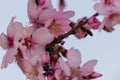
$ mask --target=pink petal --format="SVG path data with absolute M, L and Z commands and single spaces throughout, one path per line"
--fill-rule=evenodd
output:
M 30 50 L 28 50 L 26 46 L 24 46 L 20 45 L 20 48 L 21 54 L 24 59 L 29 60 L 31 58 L 31 54 Z
M 15 32 L 14 29 L 15 29 L 14 24 L 15 17 L 12 17 L 7 29 L 7 35 L 9 35 L 9 37 L 13 37 L 15 35 L 14 32 Z
M 30 65 L 29 60 L 21 59 L 20 58 L 17 62 L 18 65 L 24 74 L 29 78 L 31 78 L 32 74 L 32 71 L 34 71 L 34 68 Z M 30 75 L 30 73 L 31 73 L 31 74 Z
M 7 49 L 8 47 L 8 42 L 7 37 L 3 32 L 0 36 L 0 45 L 3 49 Z
M 72 11 L 66 11 L 65 13 L 64 11 L 63 18 L 65 18 L 67 19 L 73 17 L 75 13 Z
M 57 11 L 54 9 L 46 9 L 48 10 L 44 10 L 39 17 L 39 21 L 43 23 L 44 23 L 49 20 L 51 20 L 52 21 L 57 14 Z M 49 14 L 48 15 L 48 13 L 49 13 Z
M 24 28 L 23 24 L 19 22 L 14 22 L 14 33 L 13 31 L 14 35 L 13 37 L 15 41 L 16 39 L 17 41 L 21 39 L 22 37 L 22 33 L 21 32 Z
M 73 77 L 72 80 L 78 80 L 78 78 L 77 77 Z
M 46 52 L 44 47 L 39 45 L 40 44 L 36 45 L 33 45 L 31 48 L 30 53 L 31 51 L 31 56 L 42 56 L 42 54 L 44 54 Z
M 19 32 L 20 35 L 21 33 L 21 37 L 24 38 L 28 38 L 33 34 L 34 30 L 34 28 L 32 27 L 23 27 Z
M 14 21 L 15 17 L 12 17 L 12 18 L 8 26 L 7 30 L 7 34 L 8 36 L 14 38 L 17 34 L 17 36 L 21 34 L 19 33 L 22 29 L 23 27 L 22 23 L 18 22 L 16 22 Z
M 63 70 L 59 69 L 55 71 L 54 75 L 57 80 L 61 80 L 61 76 L 60 76 L 62 72 L 62 71 Z
M 97 60 L 91 60 L 87 62 L 81 67 L 81 75 L 86 76 L 91 75 L 89 74 L 93 73 L 94 69 L 94 67 L 97 63 Z
M 31 59 L 29 59 L 31 65 L 34 66 L 35 66 L 39 63 L 41 63 L 41 59 L 40 58 L 42 57 L 38 56 L 32 56 Z M 39 67 L 41 70 L 40 66 Z
M 46 80 L 44 76 L 44 75 L 39 74 L 37 77 L 37 80 Z
M 67 58 L 68 64 L 71 66 L 69 67 L 75 68 L 80 66 L 81 62 L 81 56 L 79 50 L 71 48 L 67 53 Z
M 38 70 L 39 74 L 43 75 L 43 71 L 44 71 L 42 66 L 39 64 L 38 68 L 37 66 L 37 72 Z
M 58 19 L 60 20 L 56 20 L 56 24 L 60 24 L 61 25 L 57 27 L 60 27 L 64 32 L 72 30 L 71 29 L 71 27 L 69 25 L 71 21 L 70 20 L 66 20 Z M 64 33 L 63 32 L 63 34 L 64 34 Z
M 43 46 L 44 46 L 49 43 L 53 41 L 54 37 L 47 28 L 41 28 L 37 30 L 33 35 L 33 40 L 34 42 L 39 44 Z
M 67 76 L 70 76 L 71 74 L 71 69 L 70 68 L 65 61 L 61 58 L 59 58 L 59 60 L 61 68 Z
M 18 51 L 16 50 L 18 49 L 13 48 L 9 48 L 3 58 L 2 64 L 1 67 L 2 69 L 7 67 L 9 65 L 7 64 L 11 64 L 14 60 L 15 62 L 16 57 L 14 56 L 16 56 Z
M 28 12 L 29 21 L 32 23 L 37 19 L 38 19 L 39 15 L 42 10 L 42 9 L 38 7 L 35 3 L 35 0 L 28 0 L 28 6 L 27 4 Z
M 47 53 L 45 53 L 42 55 L 42 59 L 43 63 L 49 63 L 50 59 L 50 57 L 49 53 L 45 52 Z

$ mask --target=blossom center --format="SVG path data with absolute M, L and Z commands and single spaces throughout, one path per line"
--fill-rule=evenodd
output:
M 27 48 L 31 48 L 31 47 L 33 44 L 32 40 L 30 39 L 32 38 L 26 38 L 24 39 L 25 43 L 24 44 Z
M 51 32 L 52 33 L 56 35 L 57 36 L 62 32 L 63 32 L 59 26 L 61 25 L 57 24 L 56 25 L 56 21 L 54 19 L 49 26 L 48 27 L 48 28 Z

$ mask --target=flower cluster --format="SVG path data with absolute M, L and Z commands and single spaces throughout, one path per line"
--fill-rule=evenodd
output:
M 103 22 L 102 23 L 100 27 L 101 27 L 101 30 L 103 28 L 108 31 L 111 31 L 115 28 L 113 28 L 116 24 L 120 24 L 120 8 L 119 10 L 120 6 L 120 0 L 100 0 L 100 2 L 96 3 L 94 6 L 94 8 L 99 14 L 104 16 Z
M 68 37 L 70 35 L 74 35 L 79 39 L 84 38 L 88 35 L 93 36 L 93 34 L 90 30 L 100 30 L 102 29 L 108 32 L 114 31 L 113 30 L 115 25 L 120 23 L 120 8 L 119 10 L 120 4 L 120 0 L 101 0 L 94 5 L 94 9 L 98 12 L 89 18 L 85 17 L 81 19 L 79 19 L 75 22 L 71 21 L 70 18 L 74 16 L 74 11 L 64 11 L 65 5 L 65 4 L 64 0 L 60 0 L 59 9 L 60 10 L 56 10 L 53 6 L 52 7 L 51 0 L 28 0 L 28 4 L 27 5 L 29 22 L 31 25 L 24 26 L 21 22 L 15 21 L 15 17 L 12 17 L 10 22 L 7 28 L 7 33 L 1 33 L 0 38 L 0 45 L 5 51 L 6 49 L 6 54 L 4 55 L 1 67 L 2 69 L 7 67 L 10 63 L 16 62 L 19 67 L 29 80 L 88 80 L 101 77 L 103 75 L 99 73 L 97 73 L 94 69 L 95 65 L 97 64 L 97 60 L 93 59 L 86 62 L 85 64 L 81 65 L 81 54 L 79 50 L 77 49 L 72 48 L 68 50 L 63 47 L 64 43 L 65 43 L 64 39 Z M 104 17 L 103 21 L 99 21 L 97 18 L 98 15 L 103 15 Z

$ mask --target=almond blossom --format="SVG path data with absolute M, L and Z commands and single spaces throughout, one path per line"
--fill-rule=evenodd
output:
M 46 53 L 45 48 L 46 45 L 51 42 L 54 38 L 55 37 L 51 34 L 50 33 L 48 29 L 46 28 L 41 28 L 37 30 L 34 32 L 33 33 L 33 28 L 31 27 L 25 27 L 25 30 L 24 28 L 25 31 L 22 31 L 23 35 L 22 33 L 23 36 L 22 37 L 20 49 L 23 53 L 24 54 L 22 54 L 25 59 L 28 59 L 35 56 L 40 56 L 45 53 Z
M 100 2 L 99 2 L 94 5 L 94 9 L 100 14 L 104 15 L 108 15 L 112 13 L 115 13 L 120 12 L 119 7 L 120 7 L 119 3 L 120 5 L 120 0 L 100 0 Z
M 18 51 L 17 50 L 19 46 L 19 44 L 20 36 L 19 31 L 22 30 L 23 25 L 19 22 L 14 22 L 15 17 L 12 17 L 12 18 L 8 26 L 7 31 L 7 35 L 3 33 L 0 35 L 0 45 L 2 48 L 7 50 L 7 51 L 4 57 L 3 56 L 3 60 L 2 63 L 1 68 L 6 68 L 8 64 L 13 62 L 14 60 L 15 62 L 16 57 L 14 56 L 16 56 Z
M 114 25 L 115 27 L 116 24 L 120 24 L 119 13 L 120 15 L 120 8 L 119 10 L 120 5 L 118 4 L 120 4 L 120 0 L 101 0 L 101 2 L 100 3 L 96 3 L 94 7 L 94 8 L 99 14 L 104 16 L 104 18 L 101 25 L 100 24 L 100 29 L 103 29 L 105 27 L 109 29 L 109 28 L 112 29 Z
M 39 58 L 34 57 L 28 60 L 24 59 L 21 59 L 17 60 L 17 62 L 22 71 L 26 76 L 28 79 L 33 80 L 45 80 L 45 77 L 43 75 L 43 69 L 41 63 L 39 63 L 37 59 Z
M 107 26 L 105 27 L 107 28 L 113 28 L 116 24 L 120 24 L 120 12 L 118 13 L 114 13 L 104 17 L 103 21 L 101 25 L 101 27 Z
M 63 34 L 71 29 L 70 24 L 69 26 L 70 22 L 69 18 L 71 18 L 74 14 L 74 12 L 70 11 L 63 12 L 61 11 L 57 11 L 54 9 L 48 9 L 50 10 L 45 10 L 41 15 L 40 17 L 39 15 L 39 22 L 43 22 L 41 23 L 46 25 L 44 26 L 47 27 L 51 32 L 51 33 L 55 35 L 55 37 L 59 37 L 58 36 Z M 47 14 L 48 13 L 50 14 Z
M 45 50 L 45 46 L 53 40 L 54 36 L 51 34 L 50 33 L 48 29 L 44 27 L 44 28 L 37 29 L 36 31 L 32 30 L 35 28 L 31 27 L 24 27 L 24 30 L 22 32 L 23 34 L 22 35 L 21 44 L 19 48 L 19 55 L 18 53 L 17 58 L 16 60 L 18 65 L 23 72 L 27 77 L 28 79 L 33 80 L 45 80 L 45 77 L 43 75 L 43 64 L 42 66 L 43 62 L 44 62 L 48 61 L 49 63 L 49 59 L 47 60 L 45 59 L 47 52 Z
M 72 80 L 83 80 L 83 78 L 89 79 L 94 78 L 101 77 L 102 75 L 98 73 L 94 72 L 94 66 L 96 65 L 97 61 L 95 60 L 91 60 L 87 62 L 82 66 L 80 68 L 81 60 L 81 56 L 79 51 L 75 49 L 72 48 L 68 51 L 67 56 L 67 62 L 65 62 L 61 57 L 59 60 L 62 71 L 63 70 L 65 74 L 68 78 L 72 78 Z M 92 75 L 95 77 L 90 77 L 88 77 Z M 93 74 L 93 73 L 97 75 L 95 76 Z M 58 80 L 60 80 L 59 78 Z M 57 78 L 57 75 L 56 76 Z

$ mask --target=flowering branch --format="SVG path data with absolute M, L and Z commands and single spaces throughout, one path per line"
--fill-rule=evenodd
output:
M 76 33 L 76 29 L 77 31 L 80 27 L 81 30 L 88 31 L 88 35 L 89 33 L 92 37 L 92 33 L 90 31 L 83 27 L 83 24 L 84 26 L 87 22 L 88 24 L 89 19 L 93 17 L 96 17 L 100 14 L 96 13 L 89 18 L 84 21 L 81 20 L 74 28 L 74 24 L 75 23 L 71 22 L 72 26 L 71 24 L 72 29 L 63 35 L 61 35 L 56 38 L 50 43 L 46 46 L 46 50 L 49 51 L 51 47 L 52 48 L 55 44 L 60 43 L 61 43 L 62 40 L 72 34 Z
M 102 29 L 108 32 L 110 32 L 113 30 L 113 26 L 119 23 L 120 23 L 120 10 L 117 8 L 120 7 L 116 2 L 108 0 L 103 0 L 99 3 L 95 4 L 94 8 L 97 12 L 89 18 L 78 19 L 78 21 L 74 23 L 75 22 L 71 22 L 70 18 L 74 16 L 74 11 L 68 11 L 64 12 L 63 10 L 65 6 L 65 4 L 64 0 L 60 0 L 59 8 L 58 12 L 53 6 L 52 7 L 51 0 L 28 0 L 28 15 L 29 21 L 32 25 L 27 27 L 23 26 L 24 25 L 20 22 L 15 21 L 15 17 L 12 17 L 7 29 L 7 34 L 2 33 L 0 36 L 0 46 L 7 51 L 3 59 L 2 63 L 1 68 L 5 68 L 10 64 L 16 61 L 18 65 L 27 78 L 31 80 L 46 80 L 46 78 L 49 80 L 81 80 L 88 79 L 86 80 L 97 78 L 102 76 L 103 75 L 94 71 L 94 67 L 97 63 L 97 60 L 90 60 L 81 66 L 81 54 L 79 50 L 77 49 L 72 48 L 68 50 L 63 47 L 64 42 L 63 40 L 67 37 L 73 34 L 74 35 L 78 38 L 80 39 L 85 37 L 89 34 L 91 36 L 93 36 L 92 31 L 91 33 L 90 29 Z M 103 22 L 101 22 L 96 18 L 99 14 L 105 16 L 103 20 Z M 105 7 L 103 5 L 109 6 L 104 8 Z M 114 0 L 119 2 L 120 0 Z M 62 58 L 66 58 L 66 61 Z

